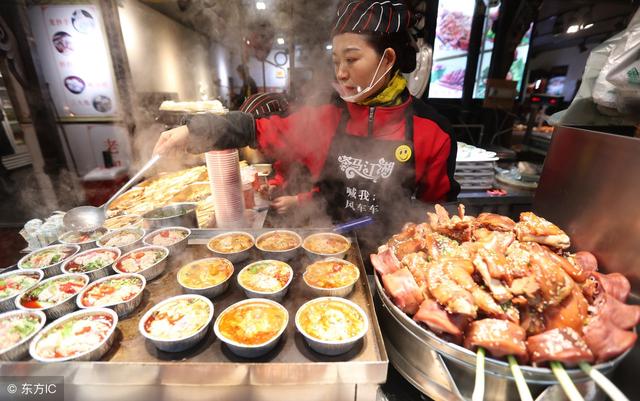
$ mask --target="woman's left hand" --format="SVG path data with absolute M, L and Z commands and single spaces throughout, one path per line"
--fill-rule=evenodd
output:
M 282 196 L 277 198 L 271 203 L 271 207 L 275 209 L 278 214 L 286 214 L 296 206 L 298 205 L 298 201 L 297 196 Z

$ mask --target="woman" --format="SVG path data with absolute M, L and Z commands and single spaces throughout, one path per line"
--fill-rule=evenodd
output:
M 371 214 L 377 223 L 375 229 L 367 229 L 372 246 L 412 217 L 405 215 L 413 206 L 412 198 L 427 202 L 455 200 L 460 188 L 453 177 L 455 167 L 456 145 L 448 123 L 423 102 L 408 94 L 405 80 L 400 73 L 413 71 L 416 64 L 416 52 L 408 32 L 410 14 L 402 1 L 346 1 L 338 9 L 332 33 L 333 59 L 337 81 L 334 85 L 340 97 L 329 104 L 301 109 L 286 117 L 275 116 L 254 119 L 250 114 L 231 112 L 223 117 L 210 115 L 193 117 L 187 126 L 164 132 L 155 148 L 159 154 L 178 144 L 184 144 L 189 152 L 203 152 L 213 148 L 230 148 L 250 145 L 277 159 L 301 161 L 317 180 L 316 196 L 326 201 L 327 212 L 336 222 Z

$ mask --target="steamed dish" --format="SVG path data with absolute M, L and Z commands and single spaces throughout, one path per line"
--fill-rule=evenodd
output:
M 27 259 L 23 261 L 20 267 L 23 268 L 30 268 L 41 269 L 63 261 L 77 251 L 77 249 L 69 246 L 61 246 L 44 249 L 33 253 Z
M 67 276 L 63 275 L 54 279 L 50 279 L 38 285 L 21 296 L 19 301 L 22 306 L 26 308 L 36 309 L 47 308 L 54 306 L 74 296 L 84 288 L 86 281 L 79 276 Z
M 304 248 L 314 253 L 328 255 L 332 255 L 347 251 L 350 247 L 350 244 L 347 239 L 341 236 L 332 234 L 315 234 L 306 238 L 304 242 Z
M 365 326 L 365 317 L 355 308 L 346 302 L 330 299 L 309 303 L 304 306 L 299 315 L 299 323 L 301 328 L 306 334 L 315 339 L 323 341 L 343 341 L 355 338 L 361 334 Z
M 105 234 L 108 230 L 101 228 L 87 233 L 76 231 L 66 233 L 59 238 L 60 242 L 64 243 L 79 244 L 95 241 Z
M 231 233 L 214 238 L 209 241 L 209 247 L 213 250 L 220 253 L 237 253 L 249 249 L 254 245 L 253 240 L 249 235 L 238 233 Z
M 149 249 L 142 248 L 142 249 L 130 252 L 117 261 L 114 267 L 119 271 L 125 273 L 136 273 L 144 270 L 154 265 L 162 260 L 166 255 L 166 251 L 159 249 Z
M 40 357 L 46 359 L 59 359 L 71 357 L 83 353 L 88 352 L 98 347 L 105 339 L 108 335 L 114 324 L 112 316 L 104 313 L 93 313 L 74 318 L 58 323 L 52 328 L 48 328 L 46 334 L 35 344 L 35 353 Z
M 210 308 L 208 304 L 201 299 L 193 298 L 178 298 L 156 307 L 148 318 L 144 323 L 144 330 L 151 336 L 157 339 L 172 340 L 184 338 L 193 335 L 206 325 L 209 321 Z
M 200 289 L 215 286 L 227 280 L 233 274 L 233 265 L 225 259 L 213 258 L 194 261 L 182 267 L 178 273 L 178 281 L 183 285 L 187 287 Z
M 305 282 L 312 286 L 322 288 L 340 288 L 354 283 L 359 278 L 359 272 L 355 266 L 348 262 L 340 260 L 323 260 L 312 264 L 307 267 L 303 277 Z
M 263 344 L 271 340 L 281 332 L 286 324 L 288 319 L 287 312 L 281 307 L 266 302 L 254 301 L 256 302 L 243 303 L 232 307 L 227 310 L 219 317 L 218 328 L 221 335 L 228 339 L 240 344 L 252 346 Z
M 284 251 L 293 249 L 299 246 L 300 244 L 299 238 L 291 233 L 285 232 L 275 232 L 264 236 L 259 239 L 257 245 L 261 250 L 272 251 Z
M 81 273 L 88 272 L 104 268 L 104 267 L 108 266 L 114 262 L 118 256 L 116 252 L 106 249 L 96 249 L 81 254 L 70 260 L 66 265 L 65 270 L 72 273 Z
M 253 263 L 242 270 L 238 276 L 238 282 L 244 287 L 252 291 L 268 293 L 269 292 L 276 292 L 284 288 L 291 278 L 293 273 L 291 267 L 287 264 L 283 262 L 272 260 Z
M 39 275 L 32 273 L 17 273 L 15 274 L 0 278 L 0 300 L 2 300 L 14 296 L 23 292 L 40 281 Z
M 0 317 L 0 353 L 1 353 L 17 344 L 34 333 L 38 328 L 40 324 L 40 319 L 37 315 L 30 313 L 25 313 L 23 314 L 17 314 L 4 317 Z
M 181 241 L 186 237 L 188 233 L 186 230 L 172 229 L 166 229 L 161 231 L 148 240 L 149 243 L 153 245 L 164 246 L 170 246 L 175 244 Z
M 141 292 L 143 288 L 143 281 L 136 277 L 128 276 L 120 277 L 115 275 L 113 278 L 93 284 L 84 292 L 80 301 L 83 307 L 100 307 L 114 305 L 120 303 L 129 301 Z
M 143 236 L 140 232 L 136 230 L 125 230 L 127 229 L 114 233 L 105 239 L 101 240 L 101 245 L 107 247 L 121 247 L 129 245 L 139 240 Z

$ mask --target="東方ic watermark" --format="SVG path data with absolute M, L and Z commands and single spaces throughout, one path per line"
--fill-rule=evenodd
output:
M 20 401 L 24 400 L 35 401 L 64 401 L 64 376 L 5 376 L 0 378 L 0 400 Z

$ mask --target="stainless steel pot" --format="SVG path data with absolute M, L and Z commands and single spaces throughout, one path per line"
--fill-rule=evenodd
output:
M 177 226 L 191 228 L 198 228 L 198 225 L 196 211 L 197 205 L 194 203 L 175 203 L 173 204 L 157 208 L 148 212 L 143 215 L 143 227 L 148 231 L 164 227 L 168 227 Z

